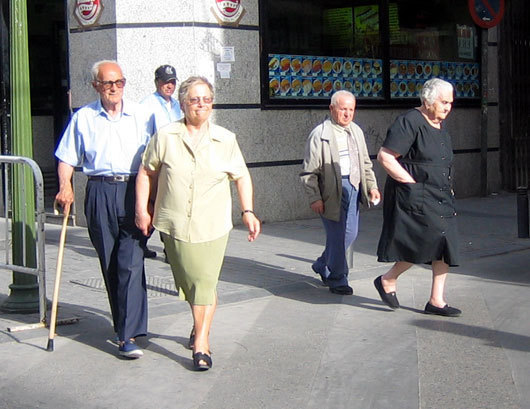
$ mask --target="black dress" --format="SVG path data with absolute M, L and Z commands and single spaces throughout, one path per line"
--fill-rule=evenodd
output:
M 452 169 L 453 155 L 450 136 L 445 129 L 439 129 L 432 127 L 416 108 L 399 116 L 389 129 L 383 146 L 388 149 L 401 155 L 397 160 L 412 176 L 417 183 L 401 183 L 387 176 L 384 192 L 384 221 L 377 252 L 379 261 L 386 262 L 405 261 L 416 264 L 442 260 L 451 266 L 458 266 L 458 251 L 456 217 L 454 198 L 452 191 Z

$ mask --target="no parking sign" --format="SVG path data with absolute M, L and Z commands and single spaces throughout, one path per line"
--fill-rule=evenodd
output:
M 490 28 L 496 26 L 502 19 L 504 12 L 504 0 L 468 0 L 468 4 L 469 10 L 474 21 L 477 25 L 483 28 Z

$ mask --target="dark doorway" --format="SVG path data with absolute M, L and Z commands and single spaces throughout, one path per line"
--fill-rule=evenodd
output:
M 530 168 L 530 76 L 527 71 L 530 64 L 530 3 L 526 0 L 508 0 L 506 4 L 505 15 L 501 23 L 499 33 L 499 88 L 501 143 L 501 166 L 503 181 L 503 187 L 509 190 L 513 190 L 520 186 L 529 188 Z
M 56 171 L 56 164 L 53 153 L 56 144 L 64 128 L 69 116 L 68 91 L 68 62 L 67 35 L 65 19 L 66 0 L 27 0 L 29 60 L 32 121 L 34 154 L 33 158 L 39 165 L 44 176 L 45 194 L 45 206 L 50 210 L 57 190 Z M 0 0 L 0 28 L 1 32 L 0 43 L 0 53 L 2 73 L 0 78 L 1 128 L 1 153 L 10 153 L 10 130 L 9 123 L 10 101 L 9 55 L 10 19 L 10 0 Z

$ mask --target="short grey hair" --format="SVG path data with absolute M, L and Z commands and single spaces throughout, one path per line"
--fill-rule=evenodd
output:
M 210 91 L 212 99 L 214 96 L 214 86 L 210 83 L 208 79 L 202 76 L 192 76 L 182 82 L 179 88 L 178 95 L 179 102 L 181 107 L 184 107 L 184 105 L 188 96 L 189 92 L 192 87 L 196 85 L 201 84 L 207 85 Z
M 354 101 L 356 100 L 354 95 L 350 92 L 346 90 L 340 90 L 338 91 L 337 91 L 332 95 L 330 104 L 334 106 L 335 106 L 338 100 L 341 96 L 348 97 L 352 98 Z
M 94 63 L 91 69 L 92 82 L 93 81 L 94 82 L 98 81 L 98 77 L 100 69 L 101 66 L 105 64 L 114 64 L 118 65 L 121 68 L 116 60 L 102 60 Z
M 435 102 L 439 95 L 441 90 L 444 89 L 451 90 L 449 91 L 453 92 L 453 85 L 448 82 L 438 78 L 432 78 L 424 83 L 423 87 L 421 91 L 420 97 L 422 104 L 425 103 L 431 105 Z

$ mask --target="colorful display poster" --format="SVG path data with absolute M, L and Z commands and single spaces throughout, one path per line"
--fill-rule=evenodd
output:
M 382 59 L 297 55 L 269 54 L 268 70 L 269 74 L 269 96 L 273 98 L 301 98 L 306 99 L 323 98 L 328 99 L 336 90 L 347 90 L 353 93 L 356 97 L 365 98 L 383 98 Z

